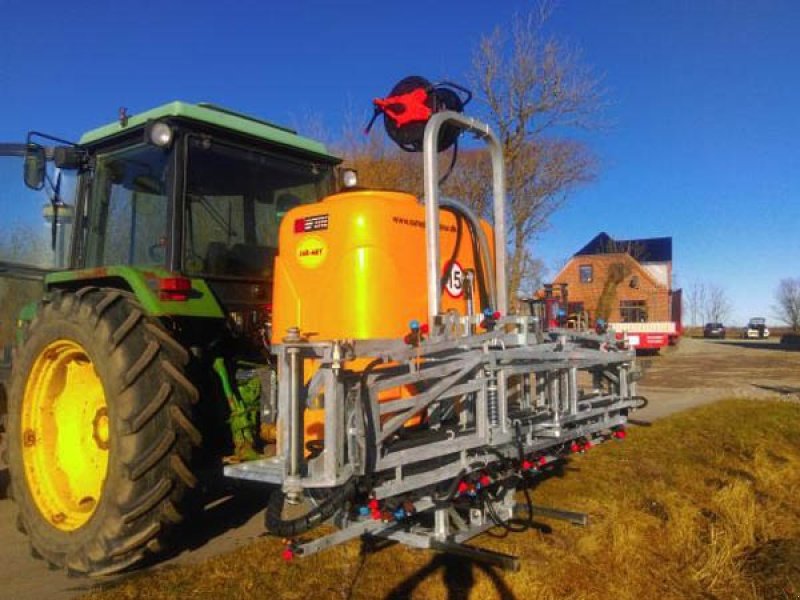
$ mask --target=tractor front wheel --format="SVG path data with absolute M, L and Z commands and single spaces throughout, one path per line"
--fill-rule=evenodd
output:
M 146 554 L 159 551 L 171 526 L 181 520 L 187 492 L 197 484 L 191 469 L 192 448 L 201 443 L 201 435 L 190 417 L 199 392 L 183 373 L 189 355 L 157 320 L 148 317 L 132 295 L 119 290 L 85 288 L 75 293 L 57 293 L 41 306 L 14 358 L 9 399 L 8 452 L 12 492 L 20 513 L 19 523 L 29 536 L 33 551 L 51 563 L 77 573 L 98 574 L 117 572 L 141 560 Z

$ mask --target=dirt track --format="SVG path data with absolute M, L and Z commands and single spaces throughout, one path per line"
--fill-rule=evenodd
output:
M 645 374 L 637 391 L 649 399 L 651 405 L 636 413 L 636 419 L 654 419 L 691 407 L 730 397 L 780 397 L 797 400 L 800 396 L 800 350 L 781 347 L 776 338 L 765 340 L 708 340 L 687 338 L 682 340 L 677 348 L 667 350 L 662 356 L 644 357 L 639 360 Z
M 800 351 L 782 349 L 775 340 L 764 341 L 683 339 L 680 346 L 660 356 L 641 358 L 644 374 L 638 392 L 649 399 L 650 404 L 632 416 L 641 420 L 652 420 L 680 410 L 728 397 L 781 397 L 797 401 L 800 397 Z M 63 572 L 49 570 L 45 563 L 30 556 L 26 539 L 14 526 L 14 511 L 11 501 L 6 498 L 7 474 L 4 465 L 0 465 L 0 597 L 20 600 L 45 598 L 59 600 L 77 597 L 99 582 L 95 580 L 68 577 Z M 264 505 L 264 496 L 257 490 L 240 490 L 233 498 L 224 496 L 207 507 L 204 519 L 184 534 L 182 550 L 165 564 L 199 561 L 213 555 L 226 552 L 262 534 L 263 528 L 260 512 Z

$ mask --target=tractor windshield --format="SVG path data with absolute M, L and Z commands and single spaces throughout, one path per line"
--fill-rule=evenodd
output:
M 186 204 L 184 242 L 184 271 L 191 275 L 226 276 L 263 279 L 271 276 L 274 257 L 277 253 L 279 224 L 286 211 L 297 205 L 316 202 L 332 191 L 333 171 L 330 165 L 261 152 L 195 136 L 189 138 L 186 183 Z

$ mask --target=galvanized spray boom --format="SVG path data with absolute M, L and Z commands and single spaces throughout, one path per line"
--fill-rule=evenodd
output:
M 426 275 L 430 332 L 418 327 L 403 339 L 336 339 L 309 341 L 294 327 L 274 348 L 278 364 L 278 442 L 275 456 L 225 467 L 225 475 L 279 485 L 267 512 L 267 528 L 292 540 L 286 553 L 306 555 L 363 535 L 387 538 L 412 546 L 451 552 L 510 568 L 519 568 L 516 558 L 463 545 L 469 538 L 521 516 L 543 515 L 585 524 L 586 515 L 516 503 L 516 491 L 569 453 L 587 449 L 599 441 L 623 436 L 628 411 L 636 407 L 634 353 L 609 336 L 566 330 L 547 330 L 535 316 L 508 315 L 505 239 L 505 179 L 502 150 L 489 125 L 449 110 L 432 115 L 424 132 Z M 440 204 L 474 221 L 470 211 L 451 201 L 440 202 L 436 143 L 444 126 L 474 133 L 488 144 L 493 164 L 495 263 L 466 279 L 469 295 L 474 277 L 487 277 L 493 306 L 487 313 L 454 314 L 441 309 Z M 325 408 L 322 441 L 304 447 L 304 415 L 311 409 Z M 339 531 L 307 541 L 298 537 L 329 519 Z M 491 255 L 484 235 L 480 254 Z M 308 378 L 303 368 L 314 369 Z

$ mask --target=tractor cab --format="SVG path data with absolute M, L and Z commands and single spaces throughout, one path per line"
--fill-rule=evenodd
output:
M 333 191 L 333 168 L 338 162 L 322 145 L 298 136 L 294 131 L 208 104 L 192 105 L 175 102 L 134 117 L 122 117 L 119 122 L 85 134 L 79 143 L 89 151 L 92 184 L 79 204 L 85 224 L 76 239 L 76 267 L 101 267 L 107 265 L 152 265 L 188 276 L 227 280 L 263 280 L 271 275 L 272 261 L 277 248 L 277 227 L 284 213 L 293 206 L 315 202 Z
M 40 280 L 49 272 L 71 270 L 84 285 L 91 270 L 99 282 L 111 276 L 116 284 L 133 290 L 140 281 L 172 300 L 181 298 L 180 289 L 170 298 L 163 285 L 186 288 L 186 300 L 192 300 L 192 279 L 208 287 L 223 310 L 241 328 L 266 319 L 265 309 L 271 304 L 271 284 L 278 243 L 278 226 L 285 212 L 296 206 L 316 202 L 334 191 L 334 169 L 340 160 L 329 154 L 322 144 L 299 136 L 294 131 L 213 105 L 173 102 L 131 117 L 123 109 L 117 121 L 84 134 L 76 145 L 49 136 L 29 138 L 26 144 L 5 147 L 8 171 L 2 185 L 15 185 L 16 192 L 0 196 L 0 209 L 9 214 L 29 215 L 0 235 L 0 261 L 11 262 L 14 270 Z M 41 141 L 57 144 L 47 148 Z

